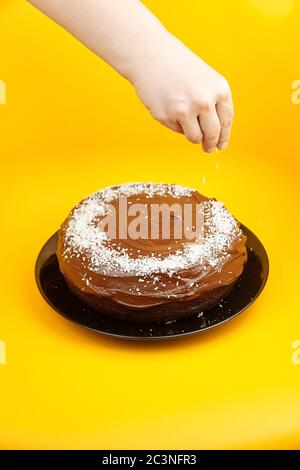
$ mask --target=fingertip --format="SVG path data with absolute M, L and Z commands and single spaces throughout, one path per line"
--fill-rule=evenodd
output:
M 203 139 L 199 137 L 195 138 L 187 137 L 187 140 L 193 144 L 196 145 L 200 145 L 202 143 Z
M 214 152 L 216 149 L 216 147 L 211 147 L 207 148 L 205 145 L 203 148 L 204 153 L 209 154 L 215 153 Z
M 223 150 L 225 150 L 226 149 L 228 145 L 228 140 L 227 142 L 223 142 L 218 144 L 217 148 L 222 151 Z

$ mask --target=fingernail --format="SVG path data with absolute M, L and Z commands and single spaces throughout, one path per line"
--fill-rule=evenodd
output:
M 214 152 L 214 148 L 210 148 L 209 150 L 208 148 L 206 152 L 210 154 Z

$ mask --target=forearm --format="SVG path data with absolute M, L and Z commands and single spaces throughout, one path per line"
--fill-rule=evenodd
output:
M 89 48 L 101 57 L 120 73 L 131 81 L 133 80 L 133 72 L 137 65 L 141 66 L 148 56 L 153 54 L 155 50 L 155 42 L 159 48 L 160 37 L 166 39 L 168 33 L 156 17 L 138 0 L 27 0 L 66 29 Z
M 155 119 L 174 131 L 184 133 L 191 142 L 202 143 L 205 151 L 212 152 L 214 148 L 224 149 L 228 143 L 233 115 L 233 108 L 230 89 L 225 79 L 165 29 L 156 17 L 138 0 L 28 0 L 67 30 L 106 61 L 133 84 L 140 99 Z

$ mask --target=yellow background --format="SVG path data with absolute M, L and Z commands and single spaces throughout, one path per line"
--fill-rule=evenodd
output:
M 7 104 L 0 105 L 1 195 L 1 262 L 0 339 L 7 343 L 7 365 L 0 365 L 0 448 L 187 448 L 300 448 L 300 366 L 292 363 L 292 342 L 300 338 L 299 285 L 299 139 L 300 105 L 292 104 L 292 82 L 300 78 L 300 2 L 291 0 L 185 0 L 145 1 L 171 31 L 229 79 L 233 92 L 236 115 L 231 144 L 227 151 L 217 155 L 205 156 L 201 149 L 153 121 L 136 97 L 132 87 L 108 66 L 60 28 L 23 1 L 0 0 L 0 77 L 7 85 Z M 266 246 L 271 262 L 270 280 L 259 300 L 243 315 L 211 332 L 167 342 L 143 343 L 117 340 L 89 332 L 68 322 L 51 310 L 37 291 L 33 275 L 36 256 L 45 241 L 57 228 L 74 204 L 91 192 L 110 184 L 136 180 L 175 182 L 197 187 L 200 191 L 223 200 L 232 213 L 257 234 Z

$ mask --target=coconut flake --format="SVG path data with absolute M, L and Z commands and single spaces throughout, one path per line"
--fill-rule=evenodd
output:
M 108 247 L 108 236 L 94 221 L 100 216 L 104 216 L 106 212 L 106 205 L 122 196 L 128 197 L 139 194 L 143 194 L 150 198 L 156 195 L 165 196 L 169 195 L 175 198 L 192 195 L 195 190 L 184 186 L 149 183 L 129 183 L 110 187 L 92 194 L 84 200 L 74 209 L 72 214 L 69 218 L 65 230 L 64 251 L 63 255 L 68 258 L 77 257 L 84 254 L 85 258 L 85 264 L 91 272 L 108 274 L 112 276 L 120 274 L 126 275 L 143 276 L 165 273 L 170 276 L 179 271 L 191 268 L 195 265 L 203 265 L 203 270 L 208 266 L 215 268 L 222 265 L 229 258 L 228 249 L 234 241 L 241 236 L 241 231 L 237 222 L 224 206 L 222 202 L 211 200 L 202 202 L 205 224 L 205 238 L 199 242 L 188 243 L 174 253 L 169 253 L 164 259 L 152 253 L 150 257 L 140 255 L 136 258 L 131 258 L 126 249 L 114 249 L 111 243 Z

